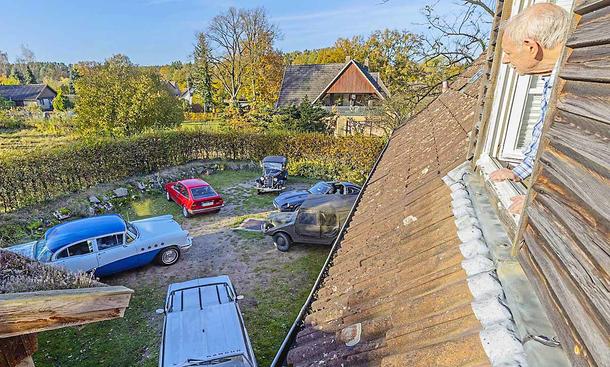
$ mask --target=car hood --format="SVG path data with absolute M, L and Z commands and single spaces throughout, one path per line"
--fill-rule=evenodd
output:
M 273 212 L 275 213 L 270 213 L 267 219 L 267 223 L 272 225 L 272 227 L 276 227 L 281 226 L 294 221 L 294 219 L 296 216 L 296 212 Z
M 12 252 L 23 256 L 29 258 L 34 259 L 34 248 L 37 241 L 34 241 L 26 243 L 12 246 L 7 248 L 7 250 Z
M 291 191 L 283 193 L 277 196 L 274 201 L 279 208 L 286 204 L 294 205 L 295 204 L 299 205 L 302 204 L 310 193 L 306 190 L 294 190 L 296 191 Z
M 170 233 L 174 233 L 185 232 L 178 223 L 174 220 L 172 215 L 164 215 L 135 221 L 131 222 L 141 233 L 144 233 L 150 236 L 157 236 Z
M 238 310 L 234 302 L 224 304 L 205 306 L 201 309 L 197 308 L 189 310 L 169 312 L 166 317 L 165 331 L 163 343 L 163 366 L 179 366 L 189 359 L 194 359 L 206 361 L 238 353 L 246 353 L 247 348 L 238 314 Z

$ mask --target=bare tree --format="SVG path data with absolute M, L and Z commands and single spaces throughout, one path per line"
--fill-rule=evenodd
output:
M 439 14 L 438 8 L 439 2 L 428 4 L 422 10 L 429 32 L 424 38 L 427 48 L 424 57 L 428 59 L 441 56 L 449 60 L 449 64 L 468 64 L 474 61 L 478 55 L 486 49 L 491 25 L 494 13 L 492 9 L 495 0 L 462 0 L 457 3 L 461 10 L 455 14 Z
M 242 88 L 246 80 L 249 69 L 257 60 L 263 45 L 270 48 L 278 35 L 277 29 L 270 24 L 264 10 L 260 8 L 249 10 L 237 9 L 232 7 L 225 13 L 214 17 L 210 23 L 206 35 L 211 51 L 209 56 L 213 66 L 213 74 L 220 82 L 228 96 L 232 105 L 236 105 Z
M 0 50 L 0 76 L 7 76 L 10 72 L 10 65 L 7 53 Z

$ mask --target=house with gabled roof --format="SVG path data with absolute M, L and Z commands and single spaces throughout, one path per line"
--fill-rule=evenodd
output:
M 345 63 L 294 65 L 287 66 L 284 72 L 276 107 L 286 107 L 292 105 L 297 105 L 306 100 L 313 104 L 319 105 L 339 116 L 336 131 L 336 135 L 353 135 L 358 129 L 369 135 L 383 135 L 384 131 L 379 131 L 370 124 L 371 116 L 377 116 L 380 112 L 377 106 L 390 95 L 378 72 L 369 71 L 368 60 L 363 64 L 348 57 Z
M 0 97 L 14 102 L 17 107 L 32 106 L 30 105 L 39 106 L 44 111 L 49 111 L 53 109 L 52 104 L 53 99 L 57 96 L 57 92 L 45 84 L 31 84 L 27 85 L 0 85 Z
M 562 55 L 532 177 L 524 182 L 493 182 L 488 175 L 493 169 L 514 165 L 531 135 L 530 122 L 540 101 L 538 76 L 518 76 L 512 68 L 502 64 L 501 23 L 530 4 L 524 0 L 498 0 L 488 50 L 427 107 L 395 130 L 374 166 L 308 298 L 271 366 L 523 366 L 610 366 L 610 236 L 608 231 L 610 199 L 610 122 L 607 115 L 610 104 L 610 80 L 601 72 L 609 67 L 610 4 L 606 1 L 560 0 L 556 2 L 573 13 L 572 31 Z M 509 213 L 510 198 L 518 194 L 528 195 L 523 213 Z

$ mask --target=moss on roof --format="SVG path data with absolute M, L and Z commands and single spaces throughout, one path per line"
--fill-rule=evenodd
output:
M 90 275 L 83 273 L 71 273 L 60 268 L 49 266 L 8 251 L 0 249 L 0 294 L 64 289 L 83 288 L 105 286 L 105 285 L 97 281 Z

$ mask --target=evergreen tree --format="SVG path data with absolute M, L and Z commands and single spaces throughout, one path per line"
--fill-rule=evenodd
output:
M 23 77 L 23 83 L 26 84 L 33 84 L 37 83 L 36 78 L 33 73 L 29 65 L 26 65 Z
M 203 100 L 205 112 L 213 105 L 212 82 L 209 59 L 210 55 L 210 50 L 204 33 L 199 33 L 197 36 L 197 43 L 193 55 L 194 59 L 192 77 L 192 81 L 195 91 L 199 93 Z
M 10 73 L 9 78 L 20 81 L 19 82 L 19 84 L 24 84 L 24 77 L 15 65 L 12 65 Z

